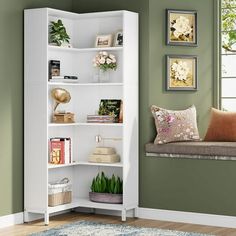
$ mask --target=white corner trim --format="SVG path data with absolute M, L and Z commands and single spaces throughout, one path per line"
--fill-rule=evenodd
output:
M 21 213 L 17 213 L 9 215 L 4 216 L 0 216 L 0 228 L 6 227 L 18 224 L 22 224 L 23 222 L 23 212 L 19 212 Z
M 138 211 L 138 218 L 157 220 L 165 221 L 178 222 L 184 223 L 197 224 L 211 226 L 223 227 L 236 228 L 236 217 L 234 216 L 230 216 L 218 215 L 210 214 L 198 213 L 186 212 L 167 210 L 163 210 L 147 208 L 139 208 Z

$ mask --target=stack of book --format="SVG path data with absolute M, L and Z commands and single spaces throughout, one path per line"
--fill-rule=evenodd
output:
M 54 138 L 50 138 L 49 143 L 49 163 L 54 164 L 67 164 L 72 163 L 71 145 L 71 138 L 60 137 L 56 137 Z
M 87 122 L 90 123 L 114 123 L 115 119 L 115 117 L 110 115 L 87 115 Z
M 66 76 L 61 76 L 60 71 L 60 61 L 58 60 L 50 60 L 49 63 L 49 81 L 52 82 L 70 82 L 74 83 L 78 82 L 78 77 L 73 75 L 74 76 L 64 75 Z
M 52 76 L 50 80 L 50 82 L 60 82 L 65 83 L 63 82 L 68 83 L 77 83 L 78 81 L 78 77 L 76 76 Z

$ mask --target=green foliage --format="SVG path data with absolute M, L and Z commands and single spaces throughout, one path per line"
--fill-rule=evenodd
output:
M 223 30 L 222 37 L 222 48 L 226 50 L 226 51 L 235 52 L 236 52 L 236 50 L 232 48 L 235 45 L 236 41 L 236 0 L 223 0 L 222 3 L 222 12 L 221 16 L 222 22 L 222 32 Z
M 115 63 L 111 63 L 109 64 L 100 64 L 99 68 L 103 70 L 103 71 L 107 71 L 109 69 L 116 70 L 117 68 L 117 64 Z
M 49 27 L 49 34 L 50 34 L 49 38 L 49 42 L 51 43 L 55 43 L 58 45 L 56 46 L 61 46 L 63 42 L 69 43 L 69 40 L 70 38 L 66 31 L 66 29 L 61 20 L 60 19 L 56 22 L 52 21 Z
M 111 178 L 109 178 L 106 176 L 105 175 L 103 171 L 100 176 L 99 172 L 98 175 L 94 178 L 93 179 L 91 187 L 91 191 L 94 192 L 103 193 L 122 194 L 123 192 L 123 181 L 118 176 L 116 177 L 115 178 L 114 173 Z

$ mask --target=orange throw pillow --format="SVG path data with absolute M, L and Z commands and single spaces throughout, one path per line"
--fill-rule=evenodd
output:
M 232 112 L 217 110 L 219 109 L 212 108 L 211 113 L 211 117 L 210 122 L 204 141 L 225 141 L 232 142 L 236 141 L 236 112 Z

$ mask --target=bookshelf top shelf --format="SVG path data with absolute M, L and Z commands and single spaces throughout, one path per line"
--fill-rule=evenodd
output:
M 74 52 L 88 52 L 105 51 L 122 51 L 123 49 L 123 47 L 113 47 L 97 48 L 71 48 L 63 47 L 48 45 L 48 50 L 56 51 L 61 52 L 59 51 Z

